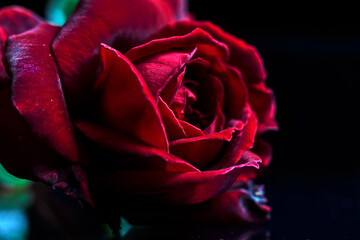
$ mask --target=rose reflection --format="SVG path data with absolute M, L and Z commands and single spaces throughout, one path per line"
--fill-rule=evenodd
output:
M 139 239 L 137 240 L 154 239 L 189 239 L 224 240 L 270 240 L 270 231 L 266 227 L 262 226 L 243 227 L 235 226 L 220 226 L 208 225 L 204 226 L 176 225 L 177 226 L 169 225 L 158 225 L 160 226 L 153 227 L 147 226 L 149 227 L 133 227 L 120 239 L 122 240 Z

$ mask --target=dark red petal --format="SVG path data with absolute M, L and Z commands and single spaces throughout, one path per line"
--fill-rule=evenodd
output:
M 160 95 L 164 102 L 169 106 L 172 104 L 172 101 L 177 92 L 181 86 L 185 73 L 186 69 L 186 66 L 184 66 L 182 70 L 178 72 L 178 75 L 173 77 L 166 86 L 161 93 L 161 95 Z
M 260 156 L 262 160 L 261 165 L 261 169 L 264 169 L 270 164 L 272 156 L 272 149 L 270 145 L 259 137 L 256 137 L 255 143 L 253 148 L 251 151 L 255 153 Z
M 211 169 L 219 169 L 229 167 L 234 165 L 238 163 L 241 159 L 241 155 L 247 150 L 251 149 L 253 146 L 257 129 L 257 119 L 254 112 L 248 108 L 248 115 L 246 120 L 241 131 L 238 131 L 224 151 L 223 150 L 224 154 L 219 162 L 214 165 Z
M 100 52 L 103 68 L 96 85 L 101 96 L 100 115 L 105 123 L 119 131 L 126 133 L 146 143 L 167 151 L 168 147 L 167 137 L 165 131 L 158 108 L 144 80 L 133 64 L 123 55 L 119 52 L 102 43 Z
M 187 34 L 195 29 L 200 28 L 211 34 L 213 38 L 226 44 L 229 48 L 230 57 L 228 63 L 240 70 L 243 78 L 249 90 L 250 102 L 254 109 L 259 121 L 259 131 L 263 132 L 270 129 L 277 129 L 278 127 L 275 120 L 275 112 L 276 104 L 271 90 L 265 87 L 266 72 L 264 68 L 262 59 L 254 46 L 249 45 L 242 40 L 235 37 L 225 32 L 220 28 L 210 22 L 188 21 L 178 21 L 165 27 L 162 31 L 151 37 L 154 38 L 164 38 L 175 35 L 182 35 Z
M 261 82 L 266 79 L 266 73 L 264 68 L 262 59 L 256 49 L 252 46 L 246 43 L 242 40 L 235 37 L 227 33 L 217 26 L 210 22 L 190 21 L 177 21 L 163 28 L 161 32 L 151 37 L 154 38 L 162 38 L 171 36 L 176 35 L 184 35 L 194 30 L 192 29 L 200 28 L 209 33 L 213 38 L 226 44 L 229 48 L 230 56 L 229 63 L 239 69 L 243 75 L 244 79 L 247 84 L 251 84 Z
M 8 89 L 0 92 L 0 110 L 1 114 L 0 119 L 0 131 L 1 129 L 0 140 L 1 156 L 0 161 L 3 166 L 12 174 L 19 177 L 29 179 L 36 179 L 36 174 L 33 167 L 46 163 L 50 165 L 57 162 L 62 163 L 58 156 L 48 147 L 44 147 L 39 140 L 33 133 L 22 117 L 14 106 L 11 100 L 11 93 L 10 89 Z
M 187 137 L 187 135 L 183 127 L 172 111 L 162 99 L 160 96 L 158 103 L 158 106 L 161 116 L 167 135 L 169 141 Z
M 120 168 L 128 167 L 137 169 L 158 170 L 172 172 L 195 171 L 200 171 L 195 168 L 183 160 L 160 149 L 150 146 L 131 138 L 128 136 L 120 134 L 107 128 L 103 127 L 87 122 L 77 121 L 76 125 L 84 135 L 101 147 L 106 149 L 106 151 L 114 150 L 116 165 Z M 108 162 L 108 159 L 95 159 L 96 164 L 103 164 L 104 161 Z M 112 167 L 107 167 L 110 172 Z
M 158 98 L 161 92 L 168 84 L 173 78 L 177 79 L 177 77 L 182 71 L 185 65 L 192 57 L 196 51 L 196 47 L 195 49 L 183 52 L 170 50 L 164 51 L 158 54 L 154 54 L 145 58 L 139 59 L 137 61 L 133 61 L 133 63 L 146 82 L 156 102 L 158 101 Z
M 208 73 L 202 76 L 200 75 L 198 80 L 199 84 L 197 89 L 198 99 L 197 103 L 198 108 L 201 112 L 210 114 L 210 123 L 204 131 L 205 135 L 213 132 L 220 131 L 224 128 L 225 117 L 223 113 L 224 105 L 224 100 L 225 96 L 224 87 L 221 81 L 218 77 Z
M 72 15 L 65 24 L 58 36 L 55 39 L 53 43 L 53 51 L 58 65 L 59 71 L 65 91 L 71 98 L 71 102 L 80 102 L 90 89 L 96 77 L 98 64 L 99 60 L 97 56 L 100 43 L 105 43 L 121 51 L 124 51 L 135 45 L 140 43 L 146 38 L 168 23 L 173 21 L 182 15 L 182 1 L 146 0 L 119 0 L 115 1 L 111 0 L 82 0 Z
M 275 98 L 273 93 L 271 89 L 267 88 L 263 82 L 258 84 L 254 84 L 248 87 L 250 98 L 250 103 L 253 109 L 256 113 L 259 121 L 259 130 L 258 128 L 259 134 L 269 130 L 277 130 L 278 126 L 276 120 L 275 121 L 276 107 Z
M 263 195 L 263 186 L 250 186 L 239 187 L 235 189 L 231 189 L 208 201 L 202 203 L 189 205 L 180 205 L 149 202 L 145 199 L 131 198 L 131 202 L 127 203 L 128 209 L 125 209 L 124 217 L 132 224 L 140 224 L 142 225 L 160 223 L 212 223 L 241 224 L 258 223 L 270 219 L 270 207 L 266 205 L 267 201 Z
M 204 136 L 189 138 L 181 139 L 170 142 L 170 152 L 175 155 L 185 160 L 193 165 L 198 168 L 203 168 L 211 163 L 219 152 L 224 142 L 232 140 L 232 134 L 236 130 L 232 128 L 228 128 L 222 131 L 214 133 Z
M 272 150 L 269 144 L 268 144 L 262 140 L 258 137 L 256 137 L 256 142 L 255 140 L 254 147 L 250 150 L 252 151 L 245 151 L 241 154 L 241 158 L 238 162 L 238 163 L 247 162 L 253 160 L 258 160 L 260 167 L 259 169 L 248 169 L 248 171 L 244 172 L 238 176 L 237 180 L 235 181 L 240 182 L 244 182 L 255 179 L 258 175 L 262 173 L 270 163 L 272 154 Z
M 215 56 L 221 59 L 227 59 L 229 54 L 227 46 L 213 38 L 210 34 L 199 28 L 197 28 L 186 33 L 186 35 L 178 35 L 180 34 L 169 35 L 165 38 L 155 39 L 151 41 L 140 46 L 135 47 L 129 50 L 125 55 L 132 61 L 136 60 L 149 55 L 161 52 L 167 50 L 171 48 L 179 48 L 184 49 L 197 47 L 197 53 L 202 56 Z
M 0 110 L 1 114 L 0 119 L 0 140 L 1 144 L 0 147 L 1 155 L 0 162 L 5 168 L 9 172 L 17 177 L 39 181 L 43 181 L 49 183 L 54 184 L 59 181 L 63 181 L 64 171 L 71 162 L 68 161 L 62 156 L 56 152 L 45 142 L 41 141 L 38 136 L 34 135 L 32 130 L 14 106 L 11 100 L 11 94 L 10 89 L 0 92 Z
M 5 42 L 8 37 L 14 34 L 18 34 L 31 29 L 41 22 L 40 18 L 34 13 L 24 8 L 16 6 L 12 6 L 10 7 L 0 8 L 0 60 L 3 58 L 3 53 L 5 46 Z M 10 79 L 6 72 L 2 61 L 0 61 L 0 90 L 1 90 L 2 85 L 10 84 Z
M 241 73 L 235 68 L 228 65 L 223 62 L 218 61 L 214 61 L 211 67 L 214 72 L 221 80 L 225 91 L 224 98 L 225 98 L 224 102 L 224 112 L 228 120 L 229 119 L 241 119 L 243 114 L 243 110 L 246 105 L 248 101 L 248 93 L 247 88 L 243 80 Z
M 236 181 L 239 182 L 247 182 L 247 181 L 255 179 L 263 169 L 262 161 L 261 157 L 251 151 L 247 150 L 243 152 L 242 152 L 240 160 L 237 163 L 237 164 L 250 161 L 255 161 L 259 163 L 260 167 L 257 169 L 249 169 L 246 171 L 239 175 Z
M 50 51 L 50 44 L 53 38 L 58 32 L 60 28 L 45 23 L 41 23 L 32 30 L 16 35 L 11 36 L 7 41 L 6 50 L 4 56 L 4 60 L 12 79 L 12 98 L 14 105 L 19 112 L 26 120 L 29 124 L 34 132 L 40 137 L 45 139 L 55 150 L 68 159 L 75 162 L 79 161 L 78 156 L 77 148 L 74 137 L 72 124 L 68 115 L 65 101 L 62 90 L 57 68 Z
M 93 177 L 96 179 L 96 185 L 100 186 L 110 195 L 105 197 L 120 195 L 151 195 L 151 198 L 167 202 L 181 204 L 190 204 L 199 203 L 208 200 L 225 191 L 234 183 L 238 175 L 250 168 L 258 168 L 258 164 L 255 160 L 247 163 L 237 165 L 232 167 L 216 171 L 209 171 L 201 172 L 191 171 L 179 173 L 180 172 L 156 171 L 103 171 L 97 171 Z
M 188 138 L 192 138 L 196 137 L 205 136 L 204 132 L 200 129 L 194 126 L 189 123 L 182 120 L 179 120 L 179 121 L 183 128 L 186 134 L 187 139 Z

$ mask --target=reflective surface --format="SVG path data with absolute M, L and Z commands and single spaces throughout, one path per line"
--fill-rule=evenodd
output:
M 252 226 L 206 225 L 205 226 L 187 225 L 134 226 L 130 227 L 123 225 L 123 230 L 121 231 L 122 239 L 197 239 L 218 240 L 222 239 L 233 240 L 284 239 L 358 239 L 358 224 L 360 213 L 360 181 L 349 177 L 326 179 L 315 176 L 279 176 L 275 177 L 271 175 L 271 180 L 267 180 L 268 184 L 266 190 L 269 201 L 272 207 L 272 220 L 266 223 Z M 17 195 L 16 199 L 23 199 L 22 203 L 9 199 L 7 201 L 3 190 L 0 211 L 0 239 L 8 240 L 15 239 L 111 239 L 111 232 L 94 217 L 85 211 L 78 202 L 65 196 L 61 192 L 50 190 L 44 186 L 35 184 L 31 188 L 32 198 Z

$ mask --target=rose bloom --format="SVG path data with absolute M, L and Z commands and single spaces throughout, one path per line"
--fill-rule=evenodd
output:
M 3 60 L 0 64 L 0 136 L 1 164 L 15 176 L 45 183 L 64 190 L 68 194 L 80 199 L 114 228 L 118 228 L 121 215 L 132 223 L 179 222 L 207 222 L 252 223 L 269 218 L 270 209 L 266 204 L 262 187 L 253 185 L 251 181 L 270 163 L 271 148 L 258 137 L 263 132 L 276 129 L 274 95 L 265 85 L 266 75 L 261 58 L 256 49 L 211 23 L 196 21 L 185 12 L 184 2 L 179 0 L 82 0 L 63 27 L 54 26 L 42 20 L 33 13 L 20 7 L 8 7 L 0 10 L 0 53 Z

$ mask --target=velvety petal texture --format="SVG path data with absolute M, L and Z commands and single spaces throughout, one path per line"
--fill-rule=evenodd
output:
M 155 102 L 145 82 L 139 72 L 134 66 L 126 57 L 116 50 L 102 43 L 100 52 L 102 62 L 103 70 L 96 84 L 97 89 L 100 93 L 100 118 L 108 125 L 119 131 L 124 132 L 146 143 L 164 150 L 168 151 L 168 144 L 164 127 L 160 115 Z
M 40 18 L 34 13 L 24 8 L 16 6 L 12 6 L 10 7 L 0 8 L 0 59 L 2 59 L 6 41 L 8 37 L 14 34 L 18 34 L 33 28 L 41 22 Z M 10 79 L 8 75 L 5 70 L 3 63 L 0 60 L 0 90 L 6 86 L 10 84 Z
M 81 0 L 78 6 L 63 27 L 53 43 L 53 52 L 56 59 L 64 90 L 69 102 L 79 104 L 84 96 L 88 93 L 97 74 L 97 66 L 99 62 L 98 54 L 100 43 L 105 43 L 123 52 L 133 46 L 139 43 L 165 25 L 183 16 L 183 1 L 147 0 L 134 0 L 130 1 L 124 0 Z
M 58 75 L 57 68 L 50 51 L 50 43 L 59 30 L 59 28 L 46 23 L 42 23 L 33 29 L 24 33 L 18 35 L 14 35 L 8 39 L 4 57 L 4 61 L 8 67 L 8 71 L 12 78 L 12 96 L 13 104 L 19 112 L 26 120 L 34 132 L 40 137 L 45 138 L 54 149 L 71 161 L 78 162 L 79 160 L 71 122 L 68 115 L 65 100 L 62 92 L 60 80 Z
M 250 102 L 256 114 L 259 121 L 259 132 L 263 132 L 269 130 L 274 130 L 279 129 L 275 120 L 276 105 L 272 90 L 266 87 L 264 82 L 266 78 L 266 73 L 262 59 L 257 51 L 254 47 L 235 37 L 227 33 L 217 26 L 210 22 L 192 21 L 187 20 L 185 21 L 178 21 L 170 24 L 159 32 L 153 35 L 150 39 L 162 38 L 177 35 L 182 35 L 187 34 L 197 28 L 200 28 L 209 33 L 215 39 L 226 44 L 229 49 L 230 55 L 228 63 L 239 70 L 247 86 L 250 98 Z

